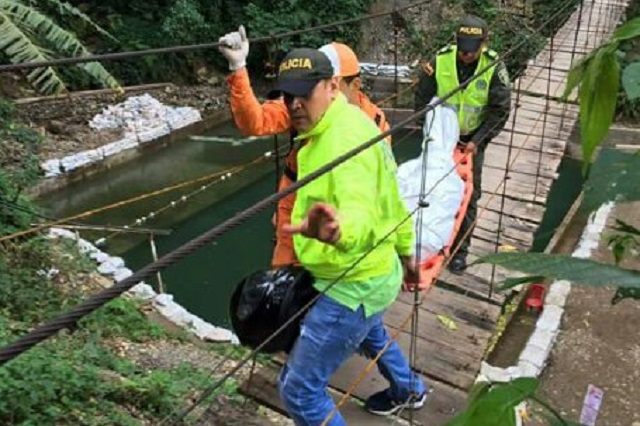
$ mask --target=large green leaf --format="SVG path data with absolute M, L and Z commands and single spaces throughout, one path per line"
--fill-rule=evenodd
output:
M 594 164 L 584 188 L 584 199 L 579 211 L 585 216 L 599 208 L 605 202 L 616 200 L 634 201 L 640 199 L 640 163 L 640 156 L 622 152 L 621 150 L 605 149 L 600 152 L 598 160 Z
M 574 89 L 580 85 L 584 78 L 585 72 L 589 64 L 592 60 L 595 52 L 591 52 L 588 56 L 582 59 L 575 65 L 571 69 L 567 77 L 567 83 L 561 98 L 565 101 L 567 101 Z
M 580 107 L 581 139 L 585 172 L 587 171 L 596 148 L 603 140 L 607 134 L 614 118 L 619 87 L 620 69 L 615 45 L 605 45 L 597 51 L 592 61 L 587 65 L 579 91 Z
M 118 42 L 118 39 L 116 38 L 96 23 L 87 15 L 77 8 L 67 2 L 63 2 L 59 0 L 41 0 L 56 7 L 61 15 L 67 15 L 72 16 L 78 18 L 88 24 L 98 32 L 104 36 L 110 39 L 115 42 Z
M 0 0 L 0 51 L 4 51 L 12 63 L 22 63 L 46 60 L 51 58 L 51 52 L 35 42 L 35 39 L 40 38 L 60 52 L 72 56 L 86 56 L 91 54 L 72 33 L 63 29 L 52 20 L 33 7 L 16 0 Z M 59 93 L 65 90 L 65 85 L 53 68 L 41 68 L 31 71 L 27 76 L 31 84 L 43 93 Z M 89 63 L 78 65 L 105 87 L 118 88 L 119 84 L 115 79 L 100 63 Z
M 538 380 L 531 378 L 519 378 L 510 382 L 490 384 L 490 387 L 484 387 L 480 388 L 473 393 L 474 397 L 466 409 L 448 422 L 447 421 L 446 426 L 516 426 L 514 408 L 523 401 L 534 395 L 538 387 Z
M 640 229 L 639 229 L 632 225 L 620 219 L 615 220 L 616 224 L 612 227 L 615 231 L 633 235 L 634 236 L 640 236 Z
M 575 283 L 598 287 L 616 286 L 621 287 L 640 288 L 640 272 L 625 269 L 611 265 L 597 262 L 590 260 L 561 255 L 540 253 L 497 253 L 482 257 L 478 262 L 495 264 L 511 269 L 543 276 L 551 278 L 568 280 Z
M 626 40 L 633 38 L 640 37 L 640 17 L 637 17 L 626 22 L 620 26 L 615 30 L 612 38 L 616 41 L 620 42 Z
M 516 286 L 524 284 L 537 283 L 544 281 L 545 277 L 538 275 L 532 275 L 534 276 L 517 277 L 511 278 L 507 278 L 501 285 L 498 289 L 498 291 L 502 291 L 503 289 L 507 289 L 512 288 Z M 473 262 L 476 263 L 478 262 Z
M 628 99 L 632 100 L 640 98 L 640 62 L 635 62 L 625 67 L 622 74 L 622 84 Z
M 48 51 L 35 44 L 9 17 L 9 16 L 0 9 L 0 51 L 4 52 L 12 63 L 37 62 L 44 61 L 49 59 Z M 26 76 L 32 85 L 44 93 L 59 93 L 65 90 L 65 85 L 61 78 L 53 68 L 48 67 L 46 68 L 36 68 Z

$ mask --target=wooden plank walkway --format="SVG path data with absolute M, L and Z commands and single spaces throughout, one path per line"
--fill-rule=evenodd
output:
M 569 136 L 577 120 L 578 110 L 576 105 L 559 103 L 553 99 L 562 95 L 569 67 L 610 34 L 624 9 L 625 3 L 602 0 L 586 0 L 581 15 L 577 9 L 539 56 L 530 61 L 528 69 L 513 86 L 520 89 L 519 97 L 514 92 L 511 116 L 505 128 L 487 148 L 483 173 L 483 193 L 479 203 L 479 216 L 471 243 L 469 261 L 495 251 L 497 245 L 514 247 L 520 251 L 528 251 L 533 243 L 533 235 L 543 218 L 547 196 L 557 175 Z M 506 295 L 500 293 L 489 295 L 492 280 L 498 282 L 517 275 L 502 268 L 493 268 L 489 265 L 474 265 L 460 276 L 443 271 L 439 282 L 419 308 L 416 358 L 414 367 L 433 389 L 426 407 L 414 413 L 414 424 L 441 426 L 465 405 L 466 390 L 474 383 Z M 382 419 L 365 413 L 361 407 L 363 399 L 388 385 L 373 367 L 353 392 L 352 397 L 341 411 L 350 425 L 392 425 L 398 419 Z M 244 384 L 242 391 L 271 407 L 284 412 L 276 387 L 277 373 L 283 360 L 277 357 L 272 364 L 259 368 L 250 385 Z M 385 322 L 391 334 L 398 332 L 397 340 L 408 355 L 411 339 L 409 328 L 398 329 L 412 311 L 412 294 L 402 294 L 385 315 Z M 367 364 L 367 359 L 355 356 L 336 372 L 331 381 L 331 394 L 337 400 L 348 390 Z M 438 319 L 439 314 L 455 321 L 457 329 L 451 331 Z M 402 121 L 408 111 L 396 110 L 393 116 Z M 504 188 L 505 172 L 508 179 Z

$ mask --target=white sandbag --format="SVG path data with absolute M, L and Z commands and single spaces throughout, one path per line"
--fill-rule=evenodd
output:
M 141 131 L 138 131 L 136 134 L 139 143 L 142 144 L 152 141 L 168 134 L 172 131 L 165 123 L 160 124 L 162 125 Z
M 41 163 L 41 167 L 45 173 L 45 177 L 52 177 L 60 175 L 62 173 L 60 160 L 56 158 L 57 159 L 51 159 Z
M 450 107 L 438 106 L 434 110 L 427 112 L 423 129 L 423 142 L 420 156 L 401 165 L 398 170 L 398 176 L 400 192 L 409 210 L 413 211 L 417 206 L 420 198 L 423 169 L 425 142 L 426 138 L 430 136 L 426 158 L 426 170 L 424 192 L 429 194 L 425 199 L 430 206 L 423 210 L 422 219 L 421 258 L 425 260 L 438 253 L 450 240 L 455 224 L 455 216 L 460 206 L 464 192 L 464 183 L 455 170 L 454 151 L 459 138 L 459 127 L 456 114 Z M 418 214 L 413 215 L 414 225 L 417 225 Z
M 102 150 L 103 155 L 105 158 L 111 156 L 128 149 L 138 146 L 138 141 L 136 136 L 131 134 L 127 135 L 121 139 L 102 146 L 98 149 Z
M 102 151 L 98 149 L 93 149 L 91 150 L 83 151 L 77 154 L 70 155 L 65 157 L 60 160 L 62 166 L 66 172 L 71 171 L 86 165 L 101 161 L 103 157 Z

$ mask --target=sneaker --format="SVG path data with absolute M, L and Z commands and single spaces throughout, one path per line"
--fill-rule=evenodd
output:
M 448 266 L 449 271 L 454 274 L 459 275 L 467 268 L 466 257 L 464 256 L 455 256 L 451 261 Z
M 406 401 L 395 401 L 390 396 L 390 389 L 386 389 L 371 396 L 365 401 L 365 409 L 369 412 L 376 415 L 385 416 L 391 415 L 396 413 L 402 409 L 404 404 L 406 405 L 405 409 L 417 410 L 423 407 L 427 398 L 427 391 L 418 396 L 414 396 L 405 404 Z

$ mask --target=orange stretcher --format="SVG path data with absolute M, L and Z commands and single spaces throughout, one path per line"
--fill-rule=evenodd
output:
M 462 225 L 473 191 L 473 165 L 472 156 L 464 153 L 461 148 L 457 148 L 454 152 L 454 159 L 456 166 L 456 171 L 464 183 L 464 191 L 461 203 L 455 217 L 454 229 L 447 245 L 442 249 L 440 253 L 429 258 L 422 262 L 422 267 L 424 278 L 430 285 L 434 284 L 440 274 L 445 261 L 449 256 L 456 237 Z

